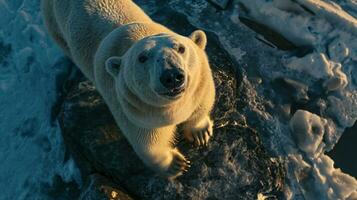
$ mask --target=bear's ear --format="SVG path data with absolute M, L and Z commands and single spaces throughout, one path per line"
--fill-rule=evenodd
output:
M 198 45 L 201 49 L 205 49 L 207 42 L 207 38 L 205 33 L 201 30 L 197 30 L 192 33 L 191 34 L 189 37 L 194 43 Z
M 105 63 L 105 66 L 108 73 L 115 78 L 118 76 L 120 68 L 121 62 L 121 58 L 116 56 L 114 56 L 109 58 L 108 58 Z

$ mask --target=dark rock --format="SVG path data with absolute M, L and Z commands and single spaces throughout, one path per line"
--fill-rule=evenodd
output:
M 266 154 L 257 132 L 241 123 L 239 115 L 222 111 L 229 110 L 232 105 L 229 101 L 232 96 L 229 92 L 231 80 L 222 72 L 216 72 L 215 77 L 216 81 L 221 81 L 221 90 L 218 86 L 218 104 L 213 114 L 217 120 L 215 135 L 208 148 L 202 149 L 196 149 L 182 140 L 178 144 L 179 148 L 193 163 L 190 171 L 173 182 L 166 181 L 158 177 L 146 167 L 138 158 L 117 127 L 108 109 L 99 95 L 89 82 L 82 83 L 71 91 L 64 104 L 61 117 L 61 124 L 65 140 L 79 164 L 85 180 L 93 172 L 102 174 L 126 188 L 130 193 L 145 199 L 170 199 L 174 198 L 183 199 L 197 197 L 201 199 L 209 197 L 215 199 L 223 198 L 228 199 L 253 199 L 260 193 L 269 193 L 279 196 L 284 177 L 283 167 L 277 159 L 271 158 Z
M 108 176 L 112 174 L 120 179 L 126 178 L 128 174 L 142 173 L 145 168 L 141 165 L 136 165 L 142 161 L 138 159 L 128 143 L 117 127 L 115 122 L 106 105 L 90 82 L 81 82 L 78 87 L 74 87 L 72 91 L 68 95 L 62 108 L 61 121 L 65 142 L 70 145 L 72 150 L 77 152 L 87 160 L 90 161 L 90 165 L 97 171 L 105 171 Z M 92 170 L 88 168 L 84 170 L 88 173 L 92 173 Z M 123 157 L 127 157 L 124 163 L 120 161 Z

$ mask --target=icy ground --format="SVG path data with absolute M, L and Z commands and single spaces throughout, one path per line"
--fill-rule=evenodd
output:
M 325 153 L 335 145 L 346 127 L 352 126 L 357 117 L 357 46 L 356 35 L 357 1 L 353 0 L 326 1 L 300 0 L 276 0 L 272 1 L 254 0 L 233 0 L 226 11 L 212 11 L 213 15 L 207 16 L 212 10 L 206 0 L 172 0 L 156 2 L 170 3 L 170 6 L 187 16 L 193 25 L 216 34 L 224 47 L 244 70 L 248 76 L 243 80 L 252 84 L 256 93 L 251 93 L 252 104 L 244 112 L 251 126 L 257 121 L 266 126 L 263 132 L 273 153 L 286 158 L 289 180 L 286 192 L 287 198 L 298 199 L 356 199 L 357 180 L 333 167 L 333 162 Z M 0 150 L 0 199 L 70 199 L 78 194 L 81 181 L 78 171 L 71 158 L 65 150 L 56 118 L 56 106 L 61 99 L 62 85 L 72 72 L 72 65 L 50 39 L 44 28 L 39 10 L 39 0 L 0 0 Z M 254 36 L 255 32 L 246 32 L 247 28 L 240 22 L 244 21 L 253 26 L 252 21 L 263 24 L 286 38 L 292 44 L 280 46 L 271 42 L 262 33 Z M 148 13 L 154 12 L 155 1 L 139 1 Z M 292 88 L 286 93 L 286 88 L 276 87 L 277 80 Z M 266 102 L 263 109 L 258 105 L 260 97 Z
M 231 5 L 226 7 L 224 12 L 216 11 L 220 14 L 209 13 L 211 9 L 206 1 L 186 1 L 185 9 L 176 9 L 188 17 L 191 23 L 196 26 L 215 33 L 225 47 L 242 67 L 244 85 L 251 85 L 250 93 L 244 98 L 250 99 L 250 104 L 242 111 L 247 118 L 248 124 L 259 129 L 265 135 L 268 148 L 286 159 L 288 180 L 285 193 L 287 199 L 357 199 L 357 182 L 355 178 L 334 167 L 334 161 L 325 153 L 333 148 L 346 128 L 352 126 L 357 120 L 357 92 L 356 88 L 357 58 L 357 23 L 356 16 L 357 2 L 353 0 L 347 1 L 291 0 L 274 0 L 270 1 L 258 0 L 233 0 Z M 182 8 L 182 1 L 172 0 L 171 5 L 175 8 Z M 256 32 L 248 36 L 242 23 Z M 207 18 L 210 14 L 221 23 L 213 23 L 211 18 Z M 260 45 L 254 41 L 259 41 L 265 45 Z M 255 40 L 250 37 L 255 34 Z
M 252 103 L 243 110 L 249 124 L 260 129 L 266 138 L 267 146 L 276 154 L 286 158 L 288 181 L 285 193 L 287 199 L 357 199 L 357 182 L 355 178 L 334 167 L 334 161 L 325 154 L 337 143 L 346 127 L 351 127 L 357 120 L 357 92 L 356 88 L 357 58 L 357 23 L 356 16 L 357 2 L 353 0 L 341 1 L 295 0 L 275 0 L 271 1 L 257 0 L 234 0 L 226 10 L 214 16 L 222 23 L 214 23 L 206 16 L 210 9 L 206 1 L 185 1 L 188 5 L 180 11 L 189 17 L 190 22 L 201 28 L 211 31 L 217 34 L 222 43 L 242 67 L 247 76 L 242 79 L 252 86 L 251 93 L 246 96 Z M 271 48 L 267 48 L 258 44 L 248 36 L 244 34 L 245 30 L 242 23 L 255 31 L 255 38 Z M 183 4 L 179 1 L 172 0 L 170 4 L 177 8 Z
M 0 134 L 0 199 L 39 199 L 64 198 L 71 193 L 75 194 L 80 179 L 73 161 L 65 151 L 57 120 L 54 118 L 56 113 L 54 106 L 60 97 L 59 88 L 70 71 L 70 66 L 59 49 L 50 39 L 44 28 L 39 10 L 40 6 L 39 0 L 0 0 Z M 60 190 L 55 190 L 56 185 L 63 185 Z

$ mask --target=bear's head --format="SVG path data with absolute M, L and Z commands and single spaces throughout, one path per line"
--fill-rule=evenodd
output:
M 169 34 L 165 33 L 146 37 L 136 42 L 128 49 L 124 55 L 120 57 L 114 56 L 107 59 L 105 64 L 107 72 L 116 79 L 120 76 L 132 93 L 145 103 L 157 107 L 161 107 L 178 101 L 188 95 L 192 95 L 199 82 L 201 81 L 201 73 L 205 67 L 209 67 L 207 57 L 204 51 L 207 43 L 206 34 L 199 30 L 194 32 L 188 37 L 181 36 L 177 34 Z

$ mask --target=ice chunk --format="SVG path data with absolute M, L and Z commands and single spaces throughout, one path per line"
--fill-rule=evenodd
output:
M 336 121 L 343 127 L 349 127 L 353 126 L 353 125 L 357 119 L 357 92 L 345 92 L 344 94 L 345 98 L 341 99 L 334 96 L 329 96 L 328 99 L 328 105 L 329 105 L 327 110 L 330 115 L 335 117 Z
M 349 175 L 344 173 L 339 169 L 335 169 L 334 166 L 334 161 L 328 156 L 323 154 L 323 155 L 316 159 L 316 164 L 315 168 L 316 172 L 316 177 L 319 181 L 322 184 L 326 184 L 328 189 L 328 193 L 329 199 L 345 199 L 351 195 L 351 194 L 357 190 L 357 183 L 356 179 Z
M 295 175 L 300 183 L 300 187 L 302 187 L 305 197 L 310 197 L 334 199 L 345 199 L 348 197 L 352 198 L 352 194 L 357 190 L 357 181 L 349 175 L 344 173 L 339 169 L 335 169 L 333 160 L 331 158 L 324 154 L 324 150 L 325 145 L 323 141 L 324 135 L 328 135 L 332 132 L 335 132 L 326 119 L 320 117 L 307 111 L 302 110 L 298 110 L 291 119 L 290 126 L 296 143 L 300 149 L 306 153 L 307 157 L 303 157 L 302 155 L 292 155 L 289 157 L 291 161 L 295 165 Z M 311 190 L 308 186 L 313 182 L 320 186 Z M 323 195 L 318 197 L 314 195 Z
M 350 54 L 350 50 L 349 49 L 344 42 L 337 39 L 336 39 L 328 45 L 328 52 L 330 59 L 336 62 L 340 62 L 344 60 Z
M 346 87 L 348 83 L 347 75 L 343 73 L 341 64 L 328 60 L 325 54 L 321 53 L 312 53 L 300 58 L 295 57 L 284 60 L 286 66 L 291 69 L 294 70 L 305 73 L 315 78 L 320 79 L 325 79 L 324 86 L 328 91 L 340 90 Z
M 314 159 L 308 161 L 304 160 L 303 156 L 298 154 L 288 156 L 294 172 L 294 174 L 299 182 L 299 186 L 304 195 L 305 199 L 345 199 L 349 197 L 351 200 L 355 196 L 355 192 L 357 188 L 357 183 L 356 179 L 344 173 L 339 169 L 334 169 L 334 163 L 332 159 L 326 155 L 322 154 L 318 157 Z
M 357 20 L 346 12 L 341 9 L 341 7 L 336 4 L 332 3 L 328 3 L 323 1 L 307 0 L 296 0 L 295 2 L 301 5 L 315 13 L 317 15 L 325 18 L 329 21 L 338 26 L 342 29 L 348 32 L 352 32 L 353 34 L 357 34 Z
M 311 156 L 314 156 L 322 152 L 322 148 L 326 145 L 322 142 L 325 131 L 331 131 L 327 124 L 327 120 L 319 117 L 319 116 L 303 110 L 299 110 L 295 112 L 295 113 L 290 122 L 290 127 L 292 131 L 293 136 L 299 148 Z
M 324 86 L 328 91 L 332 91 L 339 90 L 345 88 L 348 84 L 348 80 L 346 74 L 343 73 L 341 69 L 342 68 L 341 64 L 337 63 L 331 62 L 331 64 L 333 72 L 333 76 L 324 82 Z
M 330 65 L 331 65 L 329 61 L 323 53 L 312 53 L 300 58 L 295 57 L 285 60 L 287 68 L 288 67 L 289 68 L 297 71 L 306 73 L 316 78 L 322 78 L 330 76 L 333 76 L 333 72 Z
M 321 19 L 317 19 L 311 18 L 311 13 L 307 12 L 303 9 L 297 4 L 291 1 L 290 0 L 288 4 L 286 1 L 265 1 L 259 0 L 255 1 L 247 0 L 239 0 L 244 6 L 248 10 L 247 15 L 251 18 L 258 22 L 262 23 L 267 26 L 271 28 L 277 32 L 281 34 L 287 39 L 292 42 L 296 45 L 301 46 L 312 46 L 321 42 L 322 38 L 320 33 L 326 32 L 332 28 L 328 23 L 326 23 Z

